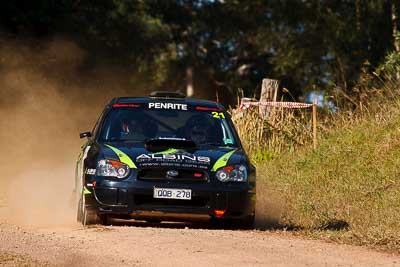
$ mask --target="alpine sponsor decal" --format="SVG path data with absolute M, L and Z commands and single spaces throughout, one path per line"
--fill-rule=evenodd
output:
M 166 109 L 183 110 L 188 110 L 187 108 L 187 104 L 173 103 L 167 103 L 155 102 L 152 102 L 148 103 L 148 108 L 151 109 Z
M 201 162 L 206 163 L 210 163 L 210 158 L 208 157 L 192 155 L 171 154 L 142 154 L 137 157 L 137 160 L 146 159 L 152 159 L 175 160 L 181 160 L 179 161 L 187 160 Z
M 136 162 L 143 167 L 163 166 L 174 167 L 202 168 L 207 169 L 211 162 L 211 158 L 204 156 L 199 156 L 192 154 L 188 153 L 172 154 L 151 153 L 149 154 L 142 154 L 136 157 Z

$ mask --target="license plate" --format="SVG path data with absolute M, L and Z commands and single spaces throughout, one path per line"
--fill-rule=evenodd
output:
M 171 199 L 191 200 L 192 193 L 190 189 L 180 189 L 162 188 L 154 188 L 153 195 L 154 198 Z

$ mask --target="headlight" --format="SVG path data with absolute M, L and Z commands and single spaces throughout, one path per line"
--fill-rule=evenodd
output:
M 96 172 L 96 175 L 100 176 L 104 176 L 115 177 L 122 179 L 127 177 L 129 174 L 130 170 L 129 166 L 121 162 L 107 159 L 108 160 L 102 160 L 98 161 Z
M 216 172 L 216 176 L 219 181 L 224 182 L 246 182 L 247 180 L 247 170 L 245 166 L 243 165 L 232 165 L 230 166 L 222 167 Z

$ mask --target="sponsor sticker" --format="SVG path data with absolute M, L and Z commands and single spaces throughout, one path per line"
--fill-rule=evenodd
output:
M 142 154 L 137 156 L 136 160 L 138 164 L 142 167 L 169 167 L 176 168 L 174 167 L 187 168 L 194 168 L 207 169 L 211 162 L 211 158 L 204 156 L 199 156 L 187 153 L 189 154 Z
M 228 138 L 224 138 L 223 142 L 224 140 L 224 144 L 233 144 L 234 142 L 232 139 Z
M 93 169 L 90 168 L 86 169 L 86 174 L 90 175 L 94 175 L 96 173 L 96 169 Z
M 148 104 L 148 108 L 151 109 L 165 109 L 182 110 L 187 110 L 187 104 L 175 103 L 167 103 L 155 102 L 151 102 L 149 103 Z
M 210 159 L 209 157 L 201 156 L 197 156 L 192 154 L 188 155 L 182 154 L 142 154 L 136 157 L 137 161 L 156 160 L 180 161 L 189 161 L 208 164 L 210 163 Z
M 211 113 L 213 117 L 213 118 L 222 119 L 220 118 L 225 119 L 225 116 L 223 112 L 218 112 L 215 111 L 211 112 Z

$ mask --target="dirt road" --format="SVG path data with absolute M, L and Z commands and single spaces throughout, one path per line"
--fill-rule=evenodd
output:
M 60 227 L 23 227 L 8 223 L 0 223 L 0 265 L 11 266 L 119 266 L 400 266 L 400 257 L 368 250 L 363 248 L 325 243 L 321 241 L 303 240 L 293 236 L 289 233 L 276 233 L 268 231 L 242 231 L 236 230 L 202 229 L 191 225 L 177 224 L 160 225 L 133 224 L 113 226 L 96 226 L 85 229 L 79 225 L 71 225 Z

